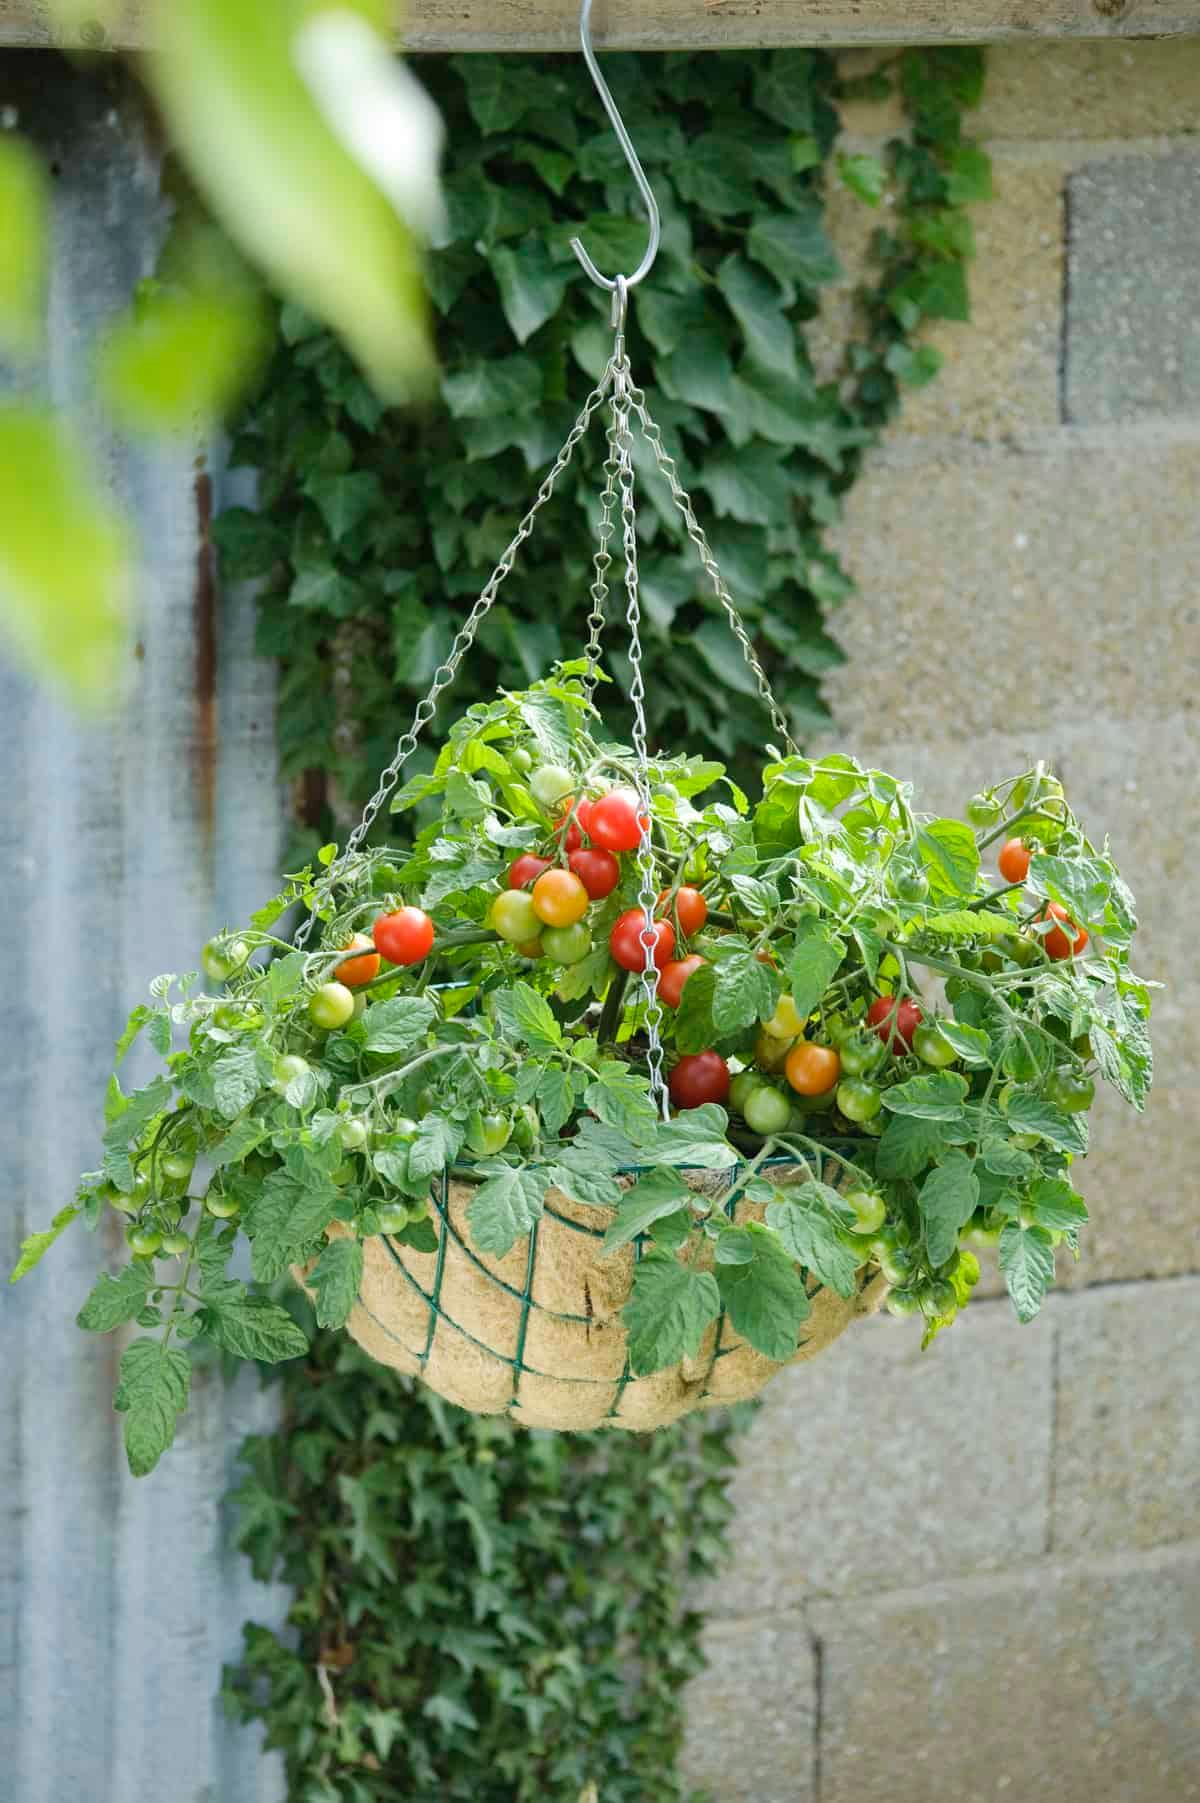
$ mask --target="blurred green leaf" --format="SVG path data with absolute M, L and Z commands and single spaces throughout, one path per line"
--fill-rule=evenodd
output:
M 13 408 L 0 410 L 0 627 L 16 655 L 38 674 L 63 684 L 76 701 L 95 704 L 103 699 L 115 677 L 131 586 L 131 546 L 123 523 L 95 488 L 80 455 L 59 424 L 43 413 Z
M 395 207 L 399 186 L 393 165 L 386 194 L 380 183 L 380 135 L 388 110 L 368 23 L 352 5 L 308 20 L 291 0 L 266 0 L 248 9 L 240 0 L 178 0 L 162 12 L 162 52 L 146 63 L 146 74 L 191 173 L 232 237 L 284 293 L 327 322 L 342 336 L 381 394 L 397 400 L 429 386 L 433 360 L 416 242 Z M 415 165 L 418 147 L 428 152 L 438 123 L 430 103 L 417 122 L 410 86 L 392 90 L 391 123 L 398 142 Z M 330 120 L 332 82 L 319 76 L 337 66 L 337 119 Z M 356 108 L 362 108 L 362 139 L 351 123 Z
M 110 330 L 100 349 L 98 371 L 101 390 L 117 419 L 134 430 L 171 432 L 219 421 L 241 394 L 271 342 L 263 307 L 252 290 L 244 289 L 195 295 L 158 289 Z
M 47 229 L 48 182 L 37 156 L 21 138 L 0 135 L 0 242 L 5 248 L 0 260 L 0 342 L 18 352 L 35 346 L 41 334 Z

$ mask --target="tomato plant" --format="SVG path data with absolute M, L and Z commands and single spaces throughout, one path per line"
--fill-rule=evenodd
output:
M 399 795 L 396 848 L 370 846 L 295 876 L 253 926 L 217 936 L 201 959 L 214 994 L 164 976 L 132 1016 L 118 1052 L 146 1033 L 162 1064 L 139 1088 L 110 1084 L 100 1166 L 22 1253 L 23 1272 L 70 1221 L 114 1208 L 127 1224 L 130 1273 L 102 1279 L 79 1318 L 97 1331 L 160 1314 L 173 1360 L 151 1397 L 123 1378 L 130 1462 L 145 1471 L 169 1441 L 193 1338 L 261 1360 L 294 1356 L 304 1337 L 270 1288 L 303 1264 L 322 1325 L 340 1327 L 352 1316 L 370 1235 L 429 1253 L 443 1169 L 475 1187 L 465 1221 L 475 1256 L 506 1257 L 557 1186 L 586 1199 L 604 1233 L 648 1171 L 685 1273 L 707 1274 L 701 1237 L 719 1241 L 730 1222 L 672 1173 L 697 1166 L 728 1174 L 733 1211 L 752 1184 L 756 1238 L 725 1242 L 749 1341 L 778 1350 L 780 1310 L 799 1337 L 806 1290 L 885 1277 L 897 1312 L 922 1316 L 928 1339 L 967 1306 L 972 1278 L 959 1238 L 995 1246 L 1017 1313 L 1029 1319 L 1052 1279 L 1056 1245 L 1074 1251 L 1088 1214 L 1076 1186 L 1100 1079 L 1141 1109 L 1150 1084 L 1149 991 L 1130 963 L 1134 919 L 1128 889 L 1043 771 L 993 785 L 1004 822 L 1020 820 L 1033 848 L 1021 890 L 983 868 L 991 820 L 917 814 L 907 785 L 841 757 L 783 757 L 766 769 L 761 796 L 732 803 L 708 764 L 702 789 L 688 759 L 656 758 L 649 769 L 654 828 L 644 845 L 629 755 L 600 728 L 579 667 L 565 665 L 550 684 L 502 697 L 456 722 L 436 767 Z M 637 1313 L 668 1254 L 642 1227 L 631 1308 Z M 638 1343 L 639 1370 L 674 1361 L 667 1314 Z M 641 894 L 648 878 L 659 912 L 652 928 L 657 994 L 646 995 Z M 315 913 L 311 943 L 290 951 L 273 930 L 297 904 Z M 519 758 L 534 721 L 551 755 L 526 772 Z M 155 1277 L 154 1256 L 178 1257 L 191 1275 L 166 1288 Z M 652 1079 L 651 1031 L 661 1036 L 669 1122 Z M 794 1265 L 802 1245 L 805 1286 L 773 1279 Z M 696 1290 L 700 1327 L 720 1292 Z M 252 1289 L 232 1257 L 247 1242 Z

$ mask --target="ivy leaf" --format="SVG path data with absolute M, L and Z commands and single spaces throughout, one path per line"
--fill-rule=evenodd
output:
M 911 330 L 923 316 L 965 322 L 970 316 L 965 269 L 961 262 L 948 260 L 921 264 L 887 294 L 887 304 L 905 330 Z
M 130 1471 L 136 1476 L 148 1475 L 174 1440 L 176 1417 L 187 1407 L 191 1369 L 187 1354 L 179 1346 L 166 1347 L 159 1341 L 140 1337 L 127 1348 L 120 1363 L 120 1379 L 114 1397 L 114 1408 L 125 1415 L 124 1439 Z
M 724 1036 L 772 1016 L 778 999 L 780 981 L 770 967 L 749 952 L 740 952 L 723 959 L 716 965 L 712 1017 L 717 1033 Z
M 584 1093 L 584 1104 L 604 1122 L 618 1130 L 638 1145 L 652 1140 L 657 1126 L 658 1116 L 648 1094 L 649 1082 L 620 1061 L 606 1061 L 600 1065 L 596 1081 L 589 1084 Z
M 807 1269 L 822 1283 L 846 1298 L 854 1294 L 858 1267 L 857 1256 L 843 1244 L 839 1235 L 840 1227 L 849 1220 L 849 1214 L 836 1191 L 821 1183 L 810 1181 L 786 1192 L 777 1192 L 779 1199 L 766 1205 L 766 1220 L 790 1256 Z
M 77 1204 L 72 1203 L 60 1210 L 52 1219 L 50 1228 L 26 1237 L 21 1243 L 18 1260 L 9 1277 L 9 1283 L 15 1283 L 34 1269 L 46 1252 L 68 1226 L 77 1218 L 81 1211 Z
M 1002 1230 L 999 1248 L 999 1265 L 1020 1322 L 1027 1323 L 1037 1315 L 1047 1290 L 1053 1282 L 1055 1267 L 1053 1244 L 1049 1232 L 1041 1226 L 1022 1228 L 1018 1223 L 1010 1222 Z
M 308 1341 L 303 1331 L 285 1309 L 265 1296 L 250 1293 L 241 1283 L 229 1282 L 205 1293 L 204 1318 L 206 1332 L 215 1344 L 236 1357 L 270 1363 L 301 1356 L 308 1350 Z
M 720 1312 L 720 1293 L 714 1275 L 680 1264 L 671 1252 L 654 1249 L 635 1266 L 630 1297 L 621 1313 L 627 1334 L 630 1366 L 636 1375 L 648 1375 L 697 1354 L 706 1330 Z
M 878 158 L 869 154 L 851 155 L 840 154 L 837 158 L 838 173 L 844 185 L 859 198 L 872 207 L 879 206 L 886 187 L 886 172 Z
M 823 226 L 821 208 L 815 203 L 793 212 L 758 214 L 747 235 L 748 255 L 773 274 L 794 279 L 807 288 L 814 289 L 837 279 L 842 272 L 841 264 Z
M 958 207 L 992 198 L 992 172 L 991 159 L 985 151 L 973 144 L 959 144 L 951 151 L 946 178 L 947 197 L 952 207 Z
M 759 1225 L 751 1225 L 743 1230 L 751 1241 L 751 1259 L 717 1263 L 715 1275 L 722 1302 L 735 1331 L 766 1357 L 782 1363 L 791 1358 L 796 1350 L 800 1327 L 810 1312 L 810 1304 L 801 1275 L 774 1235 Z
M 532 237 L 524 239 L 518 247 L 499 245 L 491 252 L 490 265 L 499 289 L 504 314 L 516 338 L 522 344 L 559 310 L 568 285 L 569 271 L 562 265 L 553 263 L 544 239 Z
M 979 855 L 972 830 L 966 823 L 951 819 L 937 819 L 920 828 L 917 841 L 919 855 L 928 875 L 931 889 L 936 894 L 970 896 L 974 890 L 979 870 Z
M 945 1143 L 944 1125 L 937 1121 L 909 1115 L 894 1115 L 889 1120 L 877 1144 L 876 1171 L 881 1178 L 915 1178 L 932 1162 Z
M 602 1249 L 604 1253 L 610 1252 L 648 1231 L 654 1222 L 674 1213 L 691 1200 L 691 1193 L 682 1177 L 670 1168 L 651 1170 L 623 1195 L 616 1218 L 606 1232 Z
M 475 1192 L 467 1211 L 472 1243 L 482 1252 L 503 1256 L 541 1219 L 546 1190 L 549 1186 L 549 1173 L 543 1169 L 490 1162 L 478 1166 L 487 1178 Z
M 373 1004 L 364 1018 L 367 1051 L 394 1054 L 412 1050 L 427 1034 L 436 1017 L 435 1004 L 425 996 L 398 996 Z
M 819 920 L 804 924 L 797 938 L 789 970 L 792 997 L 798 1012 L 804 1018 L 813 1011 L 840 967 L 846 951 L 845 943 Z
M 765 368 L 781 370 L 790 375 L 796 374 L 796 334 L 794 325 L 784 312 L 782 295 L 775 282 L 761 269 L 734 252 L 718 266 L 716 273 L 718 287 L 742 330 L 748 353 Z
M 562 1030 L 547 1001 L 528 983 L 519 980 L 509 988 L 498 993 L 495 1000 L 495 1018 L 508 1038 L 528 1045 L 533 1052 L 553 1052 L 562 1045 Z
M 918 1199 L 930 1259 L 935 1266 L 950 1258 L 955 1248 L 959 1231 L 967 1224 L 979 1203 L 979 1183 L 970 1158 L 962 1151 L 950 1150 L 922 1184 Z
M 540 403 L 543 390 L 543 377 L 540 365 L 525 354 L 516 354 L 507 358 L 485 358 L 471 362 L 443 379 L 442 392 L 452 418 L 488 418 L 494 415 L 528 411 Z
M 106 1333 L 125 1323 L 134 1320 L 145 1305 L 153 1276 L 153 1267 L 132 1262 L 123 1268 L 115 1277 L 103 1272 L 76 1317 L 76 1325 L 86 1331 Z
M 939 1071 L 912 1077 L 904 1082 L 886 1087 L 882 1093 L 883 1104 L 892 1113 L 914 1116 L 921 1119 L 952 1122 L 960 1119 L 969 1086 L 965 1078 L 956 1072 Z
M 315 1308 L 318 1327 L 338 1330 L 344 1326 L 357 1299 L 361 1285 L 363 1268 L 363 1247 L 356 1238 L 340 1237 L 329 1242 L 308 1274 L 307 1282 L 316 1294 Z
M 309 476 L 304 486 L 306 492 L 317 506 L 335 542 L 343 541 L 371 512 L 384 505 L 384 493 L 379 477 L 372 471 L 354 471 L 333 474 L 319 471 Z

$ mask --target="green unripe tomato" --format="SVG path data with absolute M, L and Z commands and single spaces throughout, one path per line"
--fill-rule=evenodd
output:
M 529 779 L 530 790 L 541 806 L 548 809 L 570 793 L 574 786 L 574 779 L 570 771 L 562 765 L 551 763 L 541 766 L 532 772 Z
M 330 1174 L 330 1181 L 335 1187 L 342 1188 L 353 1182 L 357 1178 L 358 1172 L 356 1167 L 350 1160 L 343 1160 Z
M 258 1008 L 231 1001 L 222 1003 L 214 1009 L 212 1019 L 214 1024 L 226 1031 L 239 1031 L 248 1030 L 262 1026 L 263 1014 Z
M 311 1067 L 306 1059 L 296 1054 L 285 1054 L 278 1059 L 275 1066 L 275 1073 L 272 1086 L 280 1095 L 285 1094 L 288 1085 L 308 1073 Z
M 919 1302 L 921 1311 L 927 1318 L 932 1319 L 953 1315 L 957 1309 L 957 1296 L 952 1284 L 947 1281 L 938 1280 L 923 1286 L 919 1294 Z
M 190 1237 L 186 1233 L 175 1231 L 163 1235 L 161 1243 L 161 1251 L 164 1255 L 174 1257 L 186 1255 L 190 1249 L 191 1243 Z
M 900 899 L 914 905 L 927 899 L 929 888 L 928 879 L 923 871 L 915 867 L 906 867 L 897 875 L 895 883 L 896 892 Z
M 582 960 L 590 952 L 592 945 L 591 931 L 582 920 L 567 926 L 543 928 L 540 936 L 544 955 L 552 961 L 566 965 L 572 965 Z
M 152 1257 L 158 1252 L 162 1244 L 162 1234 L 154 1229 L 133 1225 L 128 1228 L 125 1237 L 131 1251 L 138 1257 Z
M 205 1197 L 204 1206 L 209 1214 L 218 1220 L 233 1220 L 240 1214 L 240 1204 L 233 1198 L 214 1192 Z
M 1065 1113 L 1085 1112 L 1091 1107 L 1095 1097 L 1095 1084 L 1091 1078 L 1064 1067 L 1056 1070 L 1047 1083 L 1046 1092 L 1048 1100 Z
M 423 1116 L 431 1111 L 436 1105 L 437 1099 L 436 1092 L 431 1085 L 426 1085 L 419 1091 L 415 1104 L 419 1116 Z
M 400 1115 L 391 1119 L 388 1124 L 388 1131 L 407 1140 L 415 1138 L 419 1130 L 419 1123 L 411 1117 Z
M 536 1110 L 531 1104 L 523 1104 L 517 1112 L 513 1127 L 513 1142 L 520 1151 L 531 1151 L 540 1138 L 540 1121 Z
M 539 936 L 542 925 L 535 911 L 532 896 L 523 890 L 505 890 L 495 897 L 489 912 L 488 923 L 506 942 L 516 945 L 526 944 Z
M 163 1176 L 173 1182 L 186 1183 L 190 1177 L 195 1163 L 194 1155 L 177 1151 L 168 1153 L 159 1160 L 159 1168 Z
M 324 1031 L 333 1031 L 347 1024 L 354 1015 L 355 996 L 351 989 L 340 982 L 330 981 L 319 986 L 309 998 L 308 1007 L 309 1017 L 315 1026 Z
M 967 804 L 967 818 L 974 826 L 982 828 L 995 824 L 1001 817 L 1002 810 L 1000 802 L 991 792 L 981 792 L 973 796 Z
M 508 752 L 508 761 L 513 768 L 522 774 L 527 773 L 532 769 L 532 757 L 528 750 L 521 746 L 516 746 Z
M 878 1115 L 881 1107 L 880 1092 L 876 1086 L 858 1077 L 850 1077 L 839 1084 L 837 1091 L 837 1105 L 843 1115 L 852 1122 L 863 1123 L 871 1120 Z
M 117 1190 L 112 1186 L 108 1186 L 107 1197 L 110 1206 L 119 1212 L 129 1216 L 139 1213 L 142 1206 L 142 1201 L 137 1199 L 131 1194 Z
M 201 962 L 205 974 L 213 983 L 223 983 L 247 962 L 250 955 L 249 947 L 243 939 L 228 940 L 218 937 L 207 942 L 202 951 Z
M 946 1068 L 957 1060 L 958 1054 L 934 1022 L 926 1020 L 917 1027 L 913 1037 L 913 1050 L 923 1063 L 935 1069 Z
M 478 1157 L 487 1157 L 495 1155 L 508 1143 L 512 1130 L 511 1123 L 505 1115 L 495 1112 L 481 1114 L 477 1112 L 472 1114 L 466 1130 L 466 1142 L 470 1150 Z
M 358 1116 L 348 1116 L 339 1122 L 336 1132 L 340 1144 L 346 1151 L 361 1151 L 367 1146 L 369 1134 L 366 1122 Z
M 731 1080 L 729 1099 L 730 1108 L 735 1112 L 741 1114 L 746 1100 L 756 1087 L 760 1087 L 760 1080 L 756 1073 L 747 1070 L 736 1073 Z
M 989 1225 L 982 1216 L 968 1224 L 959 1237 L 959 1245 L 963 1252 L 963 1257 L 974 1257 L 973 1253 L 967 1251 L 966 1248 L 991 1249 L 998 1245 L 1003 1227 L 999 1224 Z M 973 1260 L 978 1273 L 978 1259 Z M 978 1282 L 978 1275 L 974 1280 Z
M 177 1202 L 167 1201 L 159 1204 L 154 1212 L 155 1222 L 163 1231 L 170 1231 L 177 1227 L 183 1216 L 183 1210 Z
M 875 1071 L 887 1055 L 887 1048 L 877 1034 L 866 1035 L 857 1033 L 845 1040 L 840 1049 L 841 1065 L 842 1072 L 848 1077 L 857 1077 Z
M 789 1099 L 797 1122 L 802 1130 L 806 1116 L 831 1111 L 836 1103 L 836 1086 L 831 1086 L 828 1090 L 816 1096 L 803 1096 L 793 1093 Z
M 884 1251 L 876 1250 L 876 1257 L 882 1272 L 890 1284 L 902 1286 L 916 1276 L 919 1267 L 917 1257 L 906 1247 L 896 1244 Z
M 893 1289 L 886 1298 L 885 1306 L 892 1315 L 901 1318 L 911 1316 L 920 1310 L 920 1300 L 915 1291 L 901 1287 Z
M 878 1192 L 859 1187 L 852 1190 L 844 1198 L 856 1214 L 856 1233 L 873 1236 L 882 1228 L 886 1219 L 886 1201 Z
M 760 1083 L 753 1089 L 744 1102 L 742 1113 L 747 1125 L 753 1132 L 765 1136 L 781 1132 L 787 1127 L 791 1114 L 791 1102 L 781 1092 L 766 1084 Z
M 389 1201 L 376 1210 L 380 1233 L 394 1233 L 402 1231 L 409 1223 L 409 1210 L 402 1204 Z

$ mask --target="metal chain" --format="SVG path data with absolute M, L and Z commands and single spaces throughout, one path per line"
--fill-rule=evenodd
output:
M 772 689 L 765 671 L 754 650 L 748 631 L 732 598 L 703 531 L 698 522 L 689 496 L 680 483 L 675 463 L 663 446 L 660 430 L 648 412 L 643 391 L 630 384 L 629 393 L 630 403 L 642 427 L 642 434 L 651 447 L 658 467 L 667 482 L 673 500 L 683 519 L 687 533 L 698 553 L 715 595 L 722 607 L 756 682 L 759 694 L 785 747 L 796 754 L 799 750 L 790 733 L 785 715 Z
M 669 1119 L 669 1097 L 663 1073 L 662 1009 L 658 994 L 656 910 L 658 891 L 651 841 L 652 817 L 641 640 L 632 431 L 630 425 L 630 398 L 633 391 L 624 343 L 622 306 L 613 359 L 614 371 L 612 402 L 613 437 L 617 451 L 629 641 L 628 654 L 632 675 L 630 698 L 632 706 L 638 810 L 645 822 L 638 849 L 639 901 L 644 916 L 639 938 L 645 958 L 640 977 L 646 1004 L 647 1063 L 651 1097 L 665 1119 Z
M 554 463 L 541 484 L 533 502 L 456 637 L 444 662 L 438 666 L 429 690 L 417 706 L 410 726 L 399 742 L 344 849 L 315 892 L 310 911 L 293 937 L 296 948 L 304 948 L 313 930 L 320 906 L 331 892 L 339 870 L 358 851 L 379 812 L 396 787 L 405 763 L 415 750 L 422 731 L 435 714 L 438 697 L 453 680 L 464 657 L 473 643 L 479 626 L 495 601 L 500 585 L 512 568 L 517 553 L 532 531 L 538 513 L 551 496 L 557 482 L 614 381 L 617 368 L 617 350 L 581 410 Z
M 605 609 L 609 595 L 607 576 L 612 560 L 609 548 L 613 530 L 613 517 L 619 461 L 614 419 L 610 419 L 606 434 L 608 453 L 604 465 L 606 481 L 601 496 L 600 517 L 597 529 L 597 544 L 593 559 L 594 575 L 590 590 L 592 607 L 587 618 L 589 637 L 585 652 L 587 668 L 582 684 L 589 701 L 593 699 L 598 680 L 602 635 L 605 623 Z

